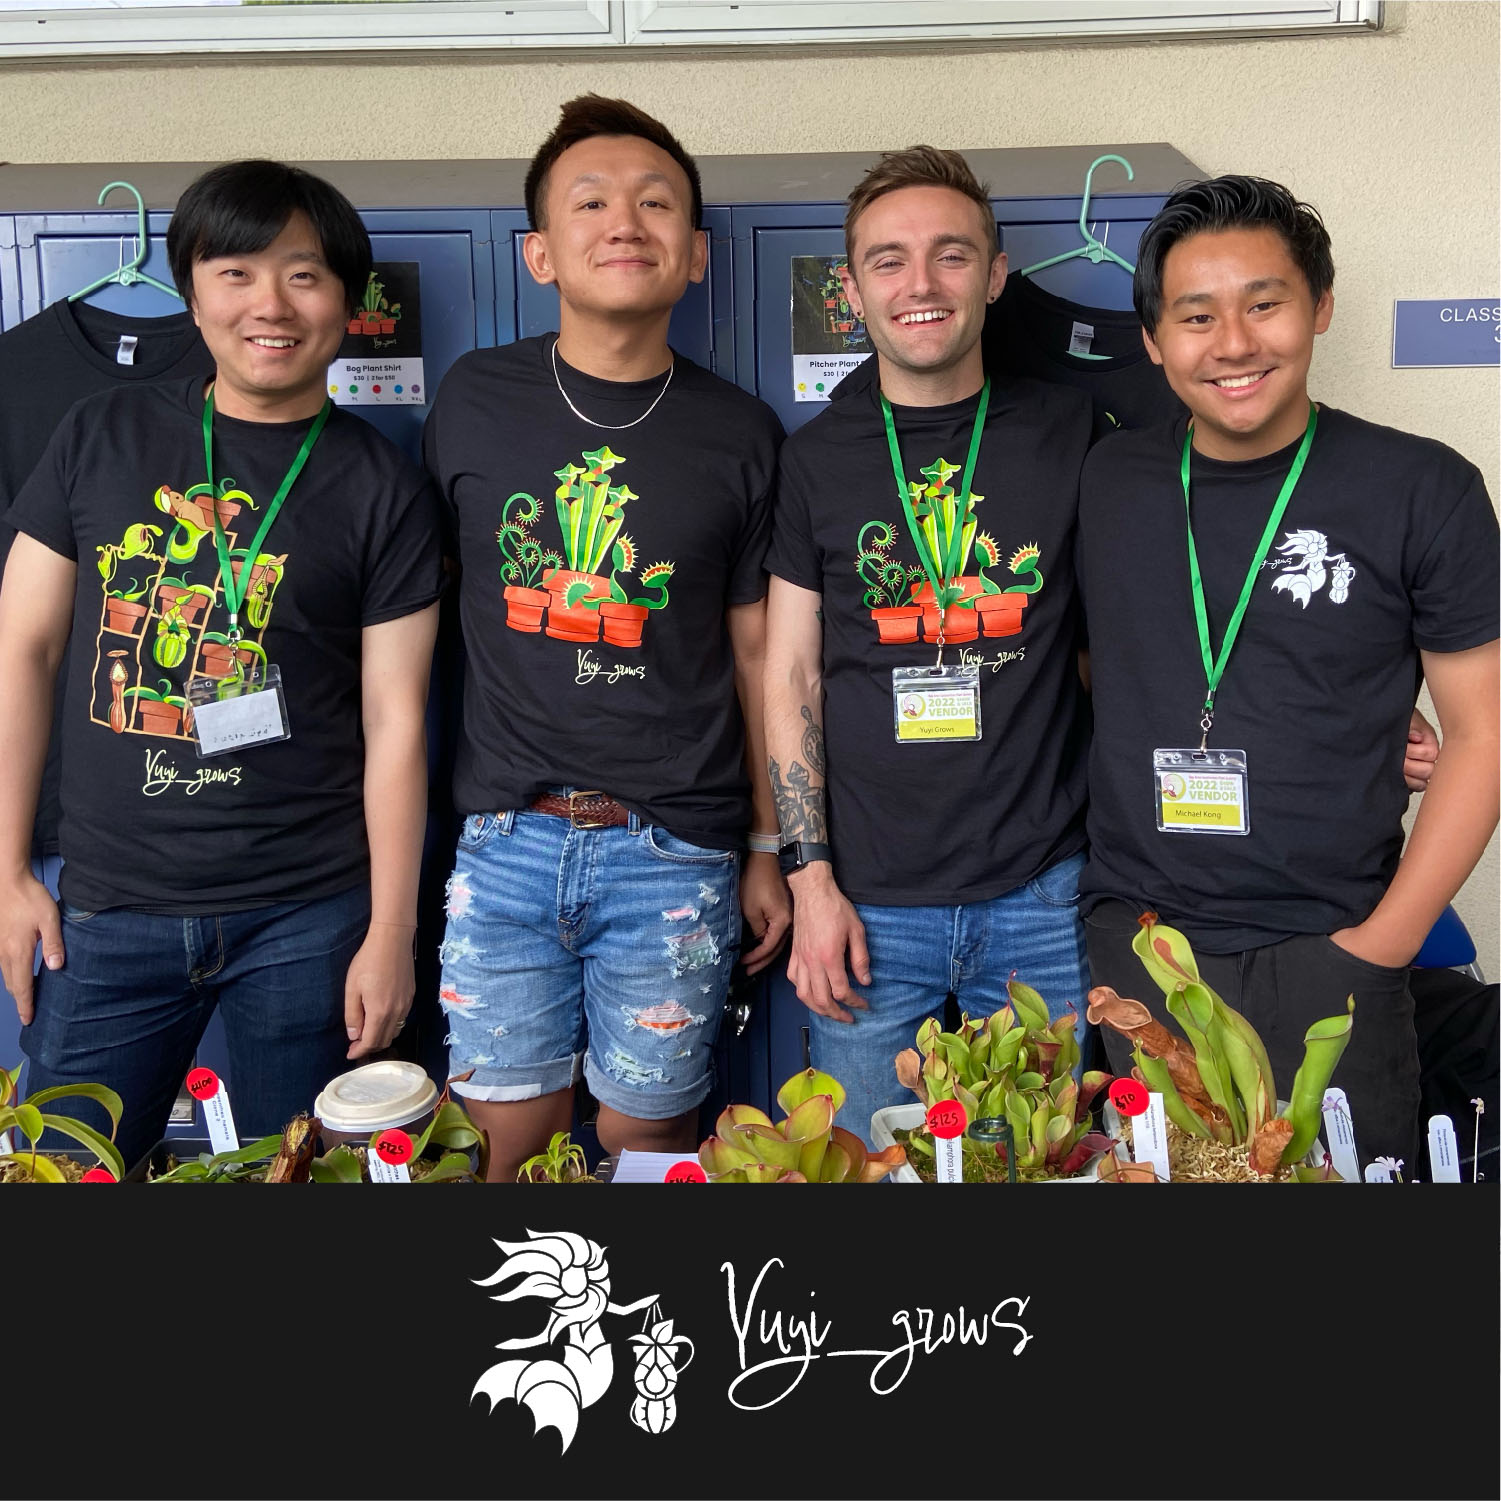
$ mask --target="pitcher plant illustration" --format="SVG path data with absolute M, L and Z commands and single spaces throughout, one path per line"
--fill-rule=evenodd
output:
M 112 650 L 107 655 L 113 660 L 108 675 L 111 697 L 108 719 L 110 728 L 116 735 L 124 732 L 126 721 L 126 710 L 124 700 L 124 691 L 128 676 L 122 660 L 127 654 L 122 650 Z

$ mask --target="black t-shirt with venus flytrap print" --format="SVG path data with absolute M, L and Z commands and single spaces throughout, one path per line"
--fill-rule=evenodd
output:
M 942 905 L 990 899 L 1013 889 L 1082 847 L 1088 710 L 1078 678 L 1073 551 L 1079 473 L 1090 441 L 1092 412 L 1083 393 L 1036 382 L 996 378 L 993 384 L 972 486 L 975 508 L 965 527 L 959 581 L 965 599 L 944 617 L 945 663 L 979 665 L 981 740 L 898 745 L 893 726 L 892 669 L 933 664 L 938 617 L 900 502 L 875 385 L 849 393 L 788 439 L 783 448 L 769 572 L 822 595 L 824 716 L 828 821 L 836 878 L 850 898 L 879 905 Z M 893 409 L 905 475 L 917 492 L 915 509 L 942 517 L 955 513 L 979 395 L 958 403 Z
M 424 456 L 449 505 L 463 571 L 460 600 L 467 656 L 463 729 L 455 770 L 455 806 L 464 813 L 525 807 L 550 786 L 599 789 L 688 842 L 722 849 L 742 846 L 749 827 L 749 791 L 725 610 L 765 597 L 764 559 L 781 428 L 768 406 L 677 354 L 670 381 L 606 382 L 556 362 L 570 400 L 595 425 L 572 412 L 554 380 L 552 334 L 467 354 L 446 375 L 424 432 Z
M 198 377 L 93 396 L 73 407 L 6 516 L 10 525 L 79 565 L 62 721 L 61 896 L 84 909 L 123 907 L 170 915 L 221 912 L 336 894 L 367 879 L 361 712 L 362 629 L 421 610 L 442 590 L 440 512 L 431 484 L 383 436 L 357 417 L 335 408 L 256 557 L 248 551 L 262 516 L 312 423 L 256 423 L 213 417 L 217 507 L 234 563 L 251 571 L 240 616 L 242 664 L 281 668 L 291 739 L 200 760 L 190 733 L 185 686 L 190 676 L 224 677 L 234 671 L 204 468 L 202 379 Z

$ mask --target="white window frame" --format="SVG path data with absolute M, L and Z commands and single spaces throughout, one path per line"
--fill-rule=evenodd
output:
M 723 0 L 424 0 L 407 3 L 311 3 L 247 5 L 231 0 L 0 0 L 0 61 L 166 54 L 404 51 L 586 47 L 603 49 L 800 44 L 1039 42 L 1344 32 L 1381 26 L 1381 0 Z

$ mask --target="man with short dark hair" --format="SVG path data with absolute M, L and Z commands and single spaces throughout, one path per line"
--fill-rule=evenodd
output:
M 513 1181 L 521 1163 L 570 1126 L 579 1074 L 599 1103 L 598 1136 L 605 1149 L 689 1150 L 697 1141 L 697 1110 L 713 1083 L 712 1049 L 745 917 L 760 941 L 745 959 L 752 973 L 776 953 L 788 923 L 760 734 L 766 545 L 780 428 L 769 408 L 669 348 L 670 313 L 707 264 L 697 166 L 665 127 L 625 102 L 589 95 L 569 102 L 526 177 L 530 231 L 522 250 L 532 277 L 559 290 L 560 333 L 466 355 L 445 378 L 425 432 L 425 456 L 453 511 L 463 572 L 460 603 L 468 661 L 454 800 L 465 817 L 449 887 L 441 998 L 449 1022 L 453 1087 L 492 1139 L 491 1179 Z M 761 840 L 739 871 L 748 834 Z
M 0 599 L 0 963 L 21 1017 L 31 1093 L 72 1081 L 104 1082 L 125 1100 L 117 1142 L 128 1163 L 157 1138 L 214 1007 L 224 1016 L 237 1127 L 256 1136 L 280 1129 L 344 1063 L 387 1046 L 412 1003 L 416 886 L 426 804 L 424 706 L 442 577 L 437 502 L 427 479 L 371 427 L 328 402 L 327 371 L 370 271 L 370 242 L 354 209 L 332 186 L 296 168 L 253 160 L 213 168 L 185 190 L 169 225 L 168 250 L 176 279 L 215 362 L 215 375 L 109 392 L 76 405 L 6 516 L 17 531 Z M 66 647 L 61 910 L 27 871 L 27 852 L 58 667 Z M 31 955 L 40 936 L 46 963 L 32 994 Z
M 1353 1035 L 1335 1080 L 1347 1092 L 1360 1153 L 1416 1159 L 1420 1077 L 1407 965 L 1480 856 L 1497 821 L 1497 530 L 1495 514 L 1477 469 L 1445 446 L 1310 401 L 1307 378 L 1316 339 L 1332 319 L 1334 266 L 1328 236 L 1316 212 L 1276 182 L 1229 175 L 1178 190 L 1146 230 L 1137 253 L 1135 300 L 1150 351 L 1192 418 L 1103 439 L 1085 464 L 1080 503 L 1080 579 L 1089 625 L 1095 725 L 1090 762 L 1089 862 L 1082 884 L 1093 978 L 1164 1013 L 1129 945 L 1145 907 L 1188 934 L 1204 977 L 1261 1032 L 1279 1088 L 1290 1091 L 1308 1025 L 1356 1000 Z M 1414 689 L 1424 677 L 1439 715 L 1444 746 L 1403 854 L 1403 757 Z M 1128 1053 L 1109 1030 L 1103 1035 L 1116 1069 L 1130 1068 Z
M 844 288 L 877 351 L 879 380 L 837 400 L 784 444 L 770 570 L 767 685 L 768 750 L 795 913 L 789 977 L 811 1012 L 812 1061 L 846 1086 L 848 1125 L 868 1141 L 873 1111 L 911 1097 L 896 1080 L 894 1060 L 951 993 L 972 1016 L 1002 1007 L 1012 973 L 1041 993 L 1054 1017 L 1083 1010 L 1084 943 L 1075 908 L 1083 857 L 1085 705 L 1077 668 L 1072 550 L 1078 475 L 1091 434 L 1090 402 L 1081 392 L 1022 379 L 986 379 L 979 342 L 986 306 L 1001 293 L 1006 271 L 987 194 L 959 154 L 923 145 L 883 156 L 849 197 Z

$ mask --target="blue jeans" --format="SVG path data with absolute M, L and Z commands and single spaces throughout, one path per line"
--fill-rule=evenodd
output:
M 1073 1009 L 1080 1016 L 1075 1035 L 1083 1047 L 1088 976 L 1083 928 L 1078 915 L 1078 880 L 1086 859 L 1082 853 L 1066 858 L 1026 884 L 991 900 L 943 907 L 857 905 L 870 956 L 871 985 L 854 987 L 868 1001 L 869 1010 L 851 1009 L 853 1024 L 840 1023 L 809 1012 L 812 1065 L 837 1077 L 848 1095 L 837 1122 L 870 1144 L 871 1116 L 884 1106 L 917 1103 L 916 1096 L 897 1083 L 894 1064 L 899 1052 L 914 1047 L 917 1028 L 930 1014 L 941 1021 L 947 996 L 953 993 L 963 1011 L 978 1021 L 1007 1003 L 1006 984 L 1013 974 L 1041 994 L 1053 1019 Z
M 350 1068 L 343 1010 L 346 972 L 369 927 L 369 891 L 363 885 L 336 896 L 215 916 L 181 917 L 114 909 L 90 913 L 61 902 L 64 968 L 38 975 L 35 1020 L 21 1032 L 22 1047 L 29 1058 L 28 1093 L 71 1082 L 100 1082 L 119 1092 L 125 1108 L 116 1139 L 127 1169 L 163 1136 L 173 1102 L 215 1007 L 222 1011 L 230 1064 L 225 1082 L 239 1135 L 249 1139 L 277 1132 L 312 1102 L 328 1080 Z M 51 1108 L 110 1132 L 106 1114 L 90 1100 L 68 1099 Z
M 453 1091 L 480 1101 L 521 1101 L 567 1089 L 582 1074 L 597 1101 L 637 1120 L 669 1119 L 698 1107 L 712 1086 L 714 1042 L 741 936 L 737 854 L 695 846 L 633 817 L 627 827 L 575 829 L 567 819 L 523 810 L 469 815 L 462 828 L 449 887 L 440 1000 L 449 1023 L 450 1075 L 469 1074 Z

